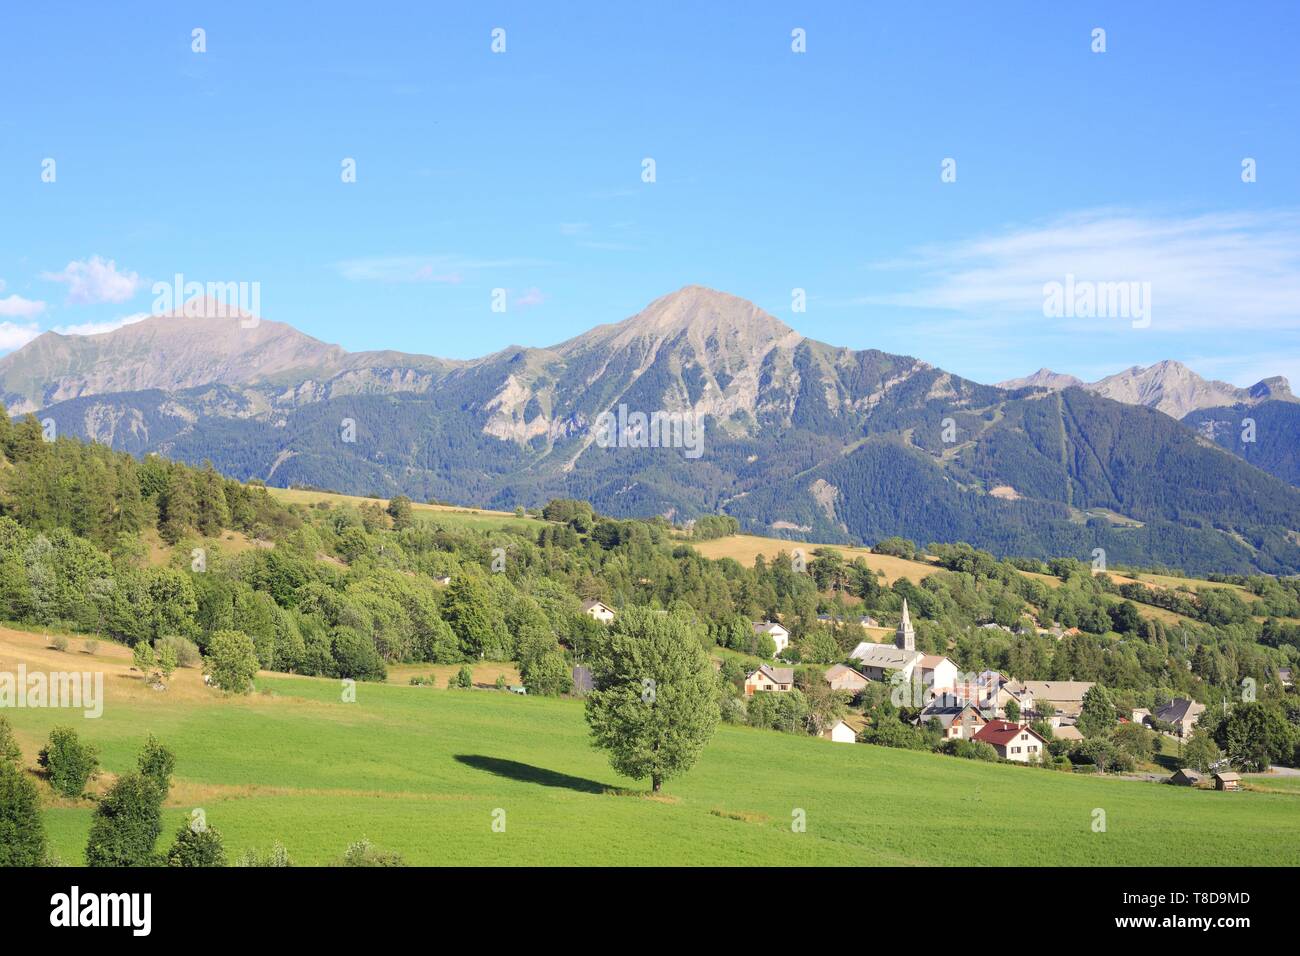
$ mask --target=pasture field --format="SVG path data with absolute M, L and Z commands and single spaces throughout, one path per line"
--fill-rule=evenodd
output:
M 827 547 L 839 551 L 848 562 L 862 556 L 870 567 L 884 572 L 884 582 L 889 586 L 902 577 L 919 584 L 924 578 L 941 570 L 938 564 L 928 560 L 914 561 L 887 555 L 878 555 L 865 548 L 840 545 L 824 545 L 767 537 L 740 534 L 701 542 L 690 542 L 703 556 L 714 559 L 731 558 L 748 567 L 752 566 L 755 558 L 762 554 L 767 561 L 783 552 L 788 555 L 796 548 L 802 548 L 808 558 L 816 548 Z M 1220 586 L 1208 581 L 1196 579 L 1182 579 L 1144 573 L 1140 576 L 1145 583 L 1172 588 L 1174 581 L 1197 589 Z M 1192 620 L 1172 611 L 1148 604 L 1138 604 L 1140 615 L 1169 624 Z M 1060 587 L 1060 579 L 1052 575 L 1023 571 L 1024 576 L 1038 580 L 1050 587 Z M 1135 579 L 1112 571 L 1110 576 L 1119 583 L 1137 583 Z M 1244 599 L 1257 598 L 1239 586 L 1222 586 L 1235 588 Z
M 507 528 L 534 532 L 543 523 L 541 519 L 533 517 L 519 517 L 510 512 L 411 502 L 415 518 L 432 518 L 448 526 L 461 526 L 479 529 Z M 382 508 L 387 508 L 388 500 L 384 499 L 345 495 L 329 492 L 267 487 L 268 492 L 283 503 L 311 506 L 323 501 L 335 506 L 348 505 L 359 507 L 364 504 L 377 504 Z
M 743 534 L 738 534 L 725 537 L 690 543 L 702 556 L 713 559 L 732 558 L 745 567 L 752 567 L 756 557 L 762 555 L 769 561 L 780 553 L 791 554 L 794 549 L 803 549 L 806 559 L 811 559 L 815 550 L 824 547 L 839 551 L 850 562 L 860 557 L 864 558 L 868 566 L 885 573 L 885 582 L 890 585 L 899 578 L 906 578 L 916 584 L 939 569 L 935 564 L 919 561 L 912 561 L 887 555 L 878 555 L 865 548 L 837 545 L 826 545 Z
M 176 752 L 177 766 L 160 848 L 197 807 L 224 836 L 230 856 L 280 840 L 299 865 L 337 861 L 350 841 L 364 837 L 415 864 L 1052 865 L 1300 865 L 1300 791 L 1220 793 L 1022 768 L 722 725 L 691 773 L 667 783 L 661 797 L 646 796 L 647 782 L 623 779 L 589 743 L 581 702 L 386 684 L 359 684 L 356 703 L 343 703 L 337 681 L 263 674 L 252 696 L 231 699 L 203 686 L 196 670 L 178 670 L 167 692 L 150 691 L 130 668 L 126 649 L 103 642 L 92 659 L 75 638 L 68 652 L 50 650 L 42 636 L 0 628 L 0 669 L 103 669 L 106 701 L 102 718 L 88 719 L 66 709 L 7 709 L 30 767 L 51 727 L 67 723 L 100 748 L 104 775 L 92 788 L 101 793 L 114 775 L 131 768 L 140 745 L 151 730 Z M 47 825 L 55 852 L 65 863 L 81 863 L 93 801 L 56 799 L 42 780 Z M 1106 813 L 1106 832 L 1091 829 L 1098 808 Z M 499 811 L 505 811 L 506 832 L 492 830 Z M 802 813 L 807 832 L 791 829 Z

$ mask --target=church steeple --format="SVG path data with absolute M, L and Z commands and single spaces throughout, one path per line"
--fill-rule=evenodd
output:
M 906 598 L 904 598 L 902 610 L 902 617 L 897 629 L 895 643 L 898 648 L 910 651 L 915 651 L 915 632 L 911 622 Z

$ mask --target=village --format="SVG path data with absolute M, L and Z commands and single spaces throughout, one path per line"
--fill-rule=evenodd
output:
M 1078 725 L 1087 695 L 1097 685 L 1094 681 L 1023 680 L 992 670 L 966 674 L 947 656 L 920 652 L 906 599 L 891 643 L 864 639 L 850 653 L 847 662 L 831 665 L 820 674 L 826 690 L 858 704 L 873 684 L 888 688 L 890 702 L 902 712 L 915 712 L 911 726 L 936 729 L 942 740 L 986 744 L 999 761 L 1030 765 L 1048 765 L 1053 741 L 1072 747 L 1086 740 Z M 1156 732 L 1179 744 L 1189 739 L 1206 705 L 1177 696 L 1158 709 L 1136 708 L 1115 721 Z M 762 694 L 786 695 L 796 690 L 796 667 L 763 663 L 744 675 L 743 694 L 747 700 Z M 1240 789 L 1241 777 L 1222 759 L 1203 772 L 1184 765 L 1163 781 L 1170 784 L 1233 791 Z M 865 716 L 852 710 L 820 731 L 818 736 L 835 743 L 864 743 Z M 753 633 L 769 637 L 775 650 L 774 661 L 791 643 L 791 632 L 777 621 L 752 621 Z M 603 624 L 613 623 L 617 612 L 599 599 L 583 603 L 582 611 Z M 590 674 L 584 666 L 574 667 L 574 688 L 580 695 L 590 689 Z M 876 618 L 863 615 L 857 623 L 865 632 L 881 629 Z M 827 615 L 821 615 L 819 623 L 832 623 Z

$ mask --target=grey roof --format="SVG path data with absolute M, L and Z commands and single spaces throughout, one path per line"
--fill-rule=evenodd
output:
M 894 645 L 871 642 L 861 642 L 849 655 L 850 659 L 858 659 L 863 665 L 888 669 L 900 670 L 913 665 L 924 656 L 921 652 L 913 650 L 905 650 Z
M 750 674 L 751 678 L 755 673 L 763 673 L 776 683 L 787 684 L 792 684 L 794 679 L 794 668 L 781 668 L 773 667 L 767 664 L 762 664 L 758 669 Z
M 778 623 L 765 621 L 763 622 L 752 622 L 752 626 L 754 633 L 758 634 L 763 633 L 771 633 L 778 628 L 782 631 L 787 631 L 784 627 Z
M 1189 717 L 1198 715 L 1205 707 L 1192 700 L 1181 698 L 1176 698 L 1169 703 L 1155 711 L 1152 716 L 1165 723 L 1176 723 Z
M 988 717 L 972 704 L 959 705 L 955 706 L 947 705 L 936 706 L 932 704 L 923 709 L 919 715 L 919 722 L 922 726 L 932 719 L 937 719 L 944 728 L 948 728 L 968 710 L 984 719 Z

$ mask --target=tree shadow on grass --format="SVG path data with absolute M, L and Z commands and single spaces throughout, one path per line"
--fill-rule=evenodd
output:
M 610 785 L 511 760 L 481 755 L 456 754 L 454 760 L 470 767 L 521 782 L 538 784 L 544 786 L 568 789 L 584 793 L 601 794 L 610 789 Z

